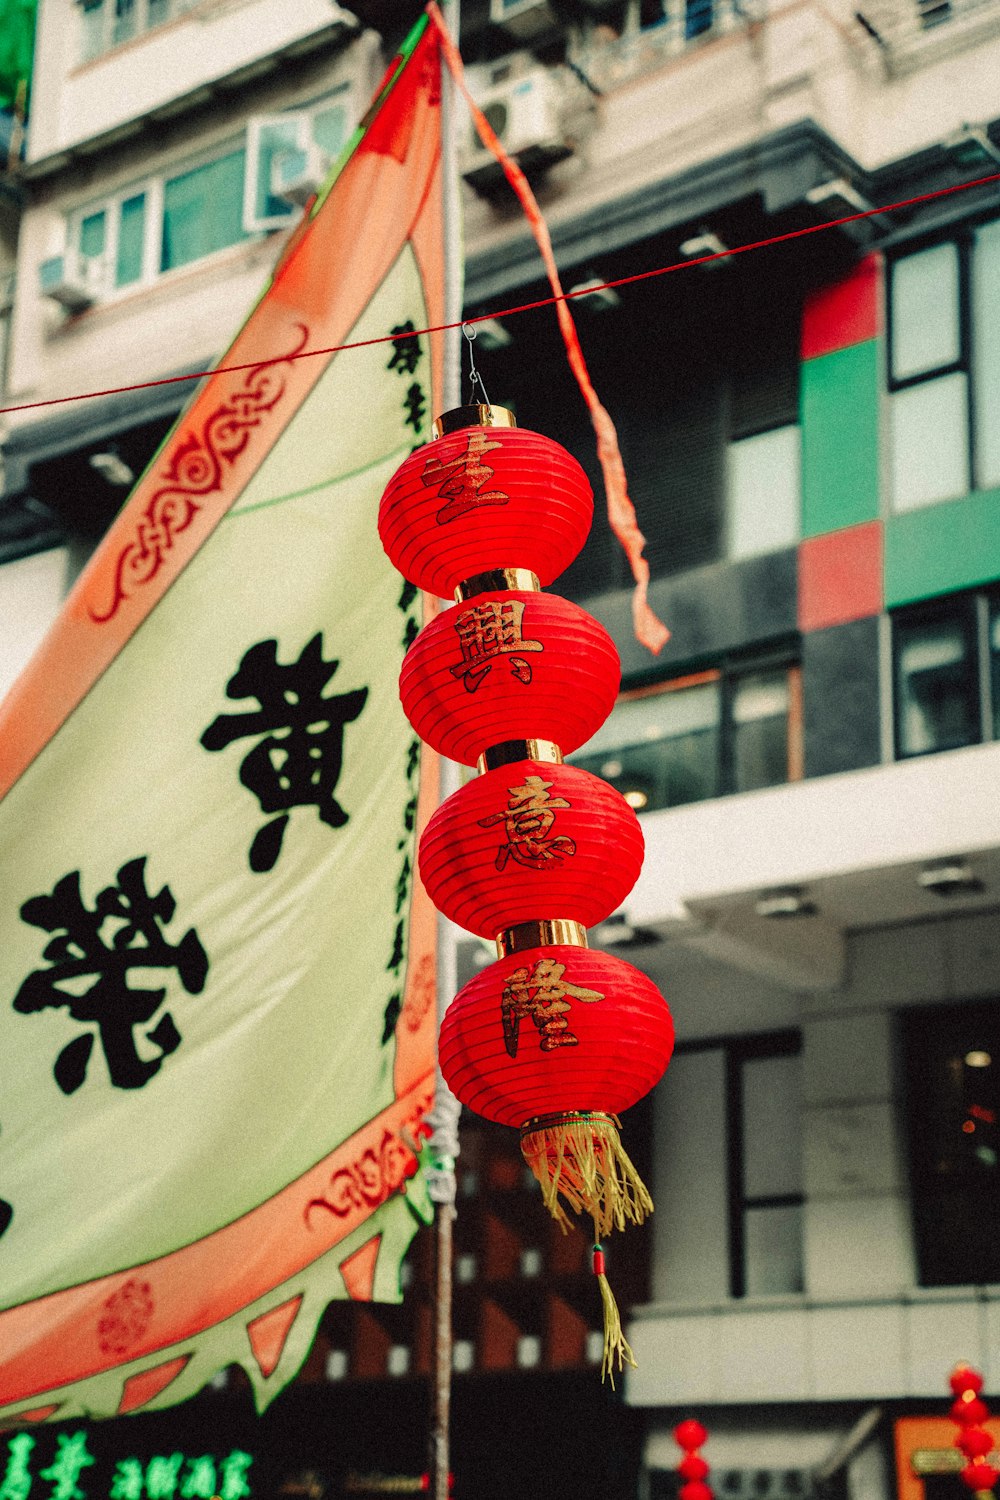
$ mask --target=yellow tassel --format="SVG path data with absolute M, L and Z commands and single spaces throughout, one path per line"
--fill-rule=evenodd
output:
M 624 1335 L 618 1307 L 606 1275 L 602 1271 L 597 1274 L 603 1309 L 604 1339 L 601 1373 L 602 1380 L 610 1378 L 612 1389 L 615 1389 L 615 1361 L 620 1372 L 626 1362 L 633 1368 L 637 1367 L 633 1352 Z
M 565 1234 L 572 1227 L 562 1202 L 575 1213 L 587 1213 L 593 1220 L 595 1241 L 603 1240 L 612 1229 L 622 1230 L 627 1223 L 641 1224 L 654 1207 L 650 1195 L 621 1143 L 616 1116 L 594 1112 L 570 1112 L 533 1119 L 522 1128 L 521 1143 L 523 1156 L 541 1186 L 544 1203 Z

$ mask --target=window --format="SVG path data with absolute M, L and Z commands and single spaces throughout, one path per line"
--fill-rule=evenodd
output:
M 893 617 L 893 643 L 896 753 L 901 758 L 967 746 L 1000 737 L 1000 597 L 985 591 L 976 591 L 896 612 Z
M 198 0 L 80 0 L 81 18 L 81 53 L 83 61 L 89 61 L 144 32 L 151 30 L 185 13 Z
M 310 107 L 271 116 L 259 116 L 248 122 L 246 179 L 243 206 L 243 221 L 246 229 L 259 230 L 281 226 L 295 216 L 297 204 L 301 204 L 318 189 L 346 143 L 352 124 L 349 87 L 345 82 L 337 91 Z
M 728 450 L 727 494 L 727 555 L 733 559 L 755 556 L 794 545 L 800 536 L 801 496 L 801 443 L 799 425 L 785 425 L 730 442 Z
M 803 1292 L 803 1206 L 801 1037 L 794 1030 L 781 1032 L 679 1044 L 669 1072 L 656 1092 L 657 1139 L 672 1141 L 672 1150 L 656 1159 L 655 1196 L 667 1219 L 659 1235 L 663 1294 L 670 1300 L 714 1302 L 723 1297 L 757 1297 Z M 699 1199 L 685 1216 L 683 1205 L 689 1189 L 690 1167 L 675 1159 L 679 1148 L 681 1155 L 697 1152 L 699 1163 Z
M 198 259 L 247 237 L 242 220 L 243 184 L 246 153 L 241 149 L 164 181 L 159 271 L 166 271 Z
M 892 507 L 897 511 L 908 511 L 1000 484 L 1000 220 L 968 230 L 962 237 L 932 245 L 896 259 L 891 266 L 889 285 L 889 382 L 892 422 Z
M 161 179 L 135 185 L 97 205 L 91 205 L 69 221 L 67 261 L 93 291 L 103 296 L 154 280 L 161 273 L 186 264 L 248 238 L 242 219 L 245 153 L 241 147 Z
M 707 672 L 624 693 L 609 720 L 571 760 L 616 786 L 637 811 L 652 811 L 788 782 L 801 776 L 800 669 L 787 663 Z
M 900 1016 L 908 1129 L 910 1183 L 920 1285 L 931 1286 L 994 1283 L 1000 1280 L 1000 1008 L 995 998 L 987 1002 L 909 1011 Z

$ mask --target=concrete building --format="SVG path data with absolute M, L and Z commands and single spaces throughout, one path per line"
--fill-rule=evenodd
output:
M 854 1500 L 879 1500 L 922 1480 L 893 1452 L 893 1426 L 944 1409 L 948 1369 L 964 1358 L 1000 1381 L 1000 196 L 1000 149 L 1000 4 L 989 0 L 873 0 L 862 9 L 814 0 L 466 0 L 462 37 L 474 88 L 509 148 L 533 175 L 567 287 L 621 282 L 576 304 L 594 383 L 616 422 L 653 573 L 651 600 L 673 634 L 656 660 L 631 639 L 626 570 L 604 521 L 557 588 L 586 604 L 612 631 L 623 659 L 623 699 L 602 733 L 575 758 L 621 788 L 643 818 L 647 867 L 625 910 L 591 936 L 652 974 L 669 998 L 679 1050 L 646 1115 L 656 1213 L 627 1329 L 638 1359 L 620 1416 L 639 1464 L 620 1493 L 671 1494 L 674 1422 L 694 1411 L 708 1424 L 719 1494 L 768 1500 L 840 1489 Z M 42 0 L 7 389 L 8 405 L 206 369 L 257 292 L 301 197 L 370 95 L 384 47 L 416 7 L 380 4 Z M 3 516 L 18 518 L 0 559 L 0 684 L 10 679 L 190 388 L 182 383 L 9 419 Z M 592 435 L 548 310 L 502 315 L 547 294 L 533 243 L 496 170 L 469 138 L 464 153 L 468 310 L 498 314 L 476 351 L 492 399 L 572 449 L 596 480 Z M 459 1331 L 471 1371 L 571 1372 L 588 1363 L 587 1317 L 567 1290 L 563 1310 L 483 1293 Z M 363 1337 L 371 1379 L 422 1367 L 389 1351 L 426 1341 L 426 1328 L 394 1333 L 375 1311 Z M 493 1284 L 529 1278 L 522 1244 L 483 1209 Z M 331 1324 L 313 1378 L 350 1373 L 352 1357 Z M 463 973 L 482 959 L 477 944 L 461 944 Z

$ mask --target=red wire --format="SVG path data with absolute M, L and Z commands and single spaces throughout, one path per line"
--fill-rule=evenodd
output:
M 550 296 L 457 321 L 310 350 L 287 356 L 288 360 L 331 355 L 346 351 L 452 329 L 493 319 L 509 318 L 521 313 L 590 295 L 599 290 L 615 288 L 778 244 L 879 215 L 935 200 L 951 194 L 999 182 L 1000 172 L 965 183 L 951 186 L 839 218 L 702 256 L 688 259 L 564 293 L 562 297 Z M 30 402 L 0 407 L 0 415 L 169 385 L 224 373 L 235 373 L 256 368 L 265 361 L 260 357 L 252 361 L 183 374 Z

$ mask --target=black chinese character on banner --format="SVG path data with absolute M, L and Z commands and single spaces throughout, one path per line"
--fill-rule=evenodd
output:
M 386 366 L 387 370 L 401 372 L 412 376 L 423 356 L 420 344 L 412 320 L 407 319 L 404 323 L 392 327 L 390 331 L 394 341 L 390 358 Z
M 239 667 L 226 686 L 229 699 L 257 698 L 260 709 L 217 717 L 200 738 L 205 750 L 220 751 L 238 739 L 260 737 L 241 762 L 240 780 L 257 798 L 264 814 L 281 813 L 256 833 L 249 854 L 249 866 L 257 873 L 271 870 L 279 857 L 290 808 L 315 805 L 321 821 L 331 828 L 343 827 L 349 816 L 333 795 L 342 769 L 345 726 L 358 718 L 368 697 L 368 687 L 324 698 L 323 690 L 340 665 L 338 660 L 324 661 L 322 633 L 314 635 L 295 662 L 283 666 L 277 659 L 278 643 L 273 639 L 258 642 L 245 653 Z
M 177 1049 L 182 1036 L 167 1010 L 143 1035 L 159 1052 L 151 1058 L 139 1056 L 134 1031 L 152 1021 L 166 996 L 165 988 L 134 988 L 127 982 L 132 969 L 175 969 L 186 991 L 195 995 L 204 989 L 209 960 L 194 928 L 188 930 L 178 944 L 169 943 L 161 929 L 173 919 L 177 904 L 166 885 L 155 896 L 146 891 L 145 857 L 130 860 L 118 870 L 117 884 L 100 891 L 93 909 L 86 907 L 81 895 L 79 870 L 61 878 L 50 894 L 31 897 L 19 910 L 24 922 L 55 934 L 42 952 L 50 967 L 28 974 L 13 1001 L 13 1008 L 22 1015 L 65 1006 L 74 1022 L 97 1027 L 112 1085 L 125 1089 L 142 1087 L 160 1069 L 163 1059 Z M 89 1030 L 62 1049 L 52 1070 L 62 1092 L 72 1094 L 85 1080 L 95 1034 Z M 80 983 L 92 977 L 94 982 L 85 988 Z
M 0 1197 L 0 1239 L 4 1234 L 12 1221 L 13 1215 L 13 1209 L 10 1203 Z

